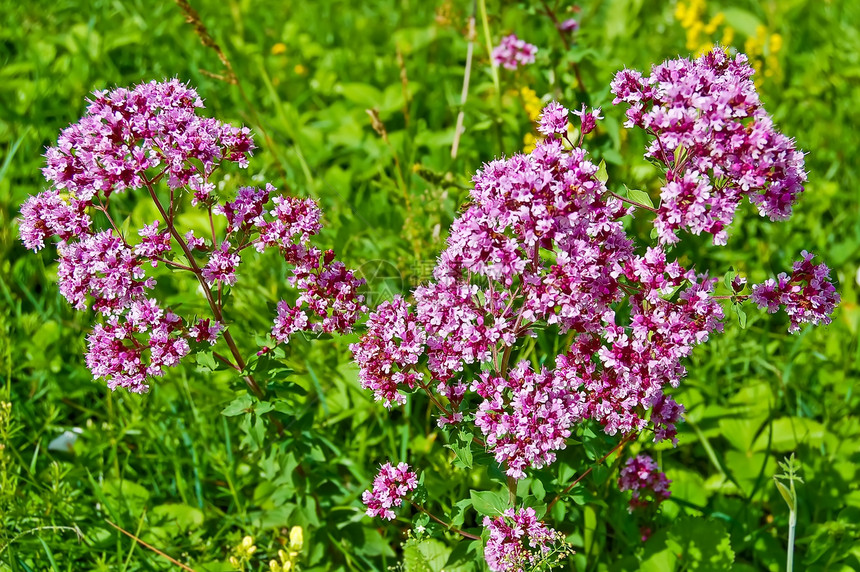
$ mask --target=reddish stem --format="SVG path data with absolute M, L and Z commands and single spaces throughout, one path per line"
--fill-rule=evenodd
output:
M 144 182 L 155 205 L 162 217 L 167 222 L 170 232 L 187 258 L 192 272 L 196 277 L 201 286 L 216 320 L 223 323 L 223 316 L 220 308 L 214 299 L 211 290 L 203 277 L 202 272 L 194 257 L 192 252 L 175 226 L 168 216 L 159 200 L 151 182 L 144 177 Z M 234 358 L 239 371 L 243 371 L 246 364 L 229 330 L 225 329 L 222 335 Z M 249 388 L 258 398 L 262 399 L 265 393 L 250 374 L 244 377 Z
M 438 523 L 446 527 L 447 530 L 459 534 L 464 537 L 475 540 L 480 540 L 480 537 L 464 531 L 456 527 L 450 523 L 444 521 L 413 501 L 409 502 L 417 509 L 425 514 Z
M 562 497 L 566 495 L 587 476 L 592 472 L 595 467 L 600 465 L 610 456 L 616 452 L 620 452 L 627 443 L 639 436 L 635 433 L 631 433 L 626 436 L 614 447 L 585 471 L 551 501 L 547 507 L 546 513 L 549 514 L 551 510 L 554 506 Z

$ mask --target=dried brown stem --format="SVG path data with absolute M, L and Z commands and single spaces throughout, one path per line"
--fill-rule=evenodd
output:
M 111 526 L 132 539 L 145 548 L 155 553 L 171 562 L 171 563 L 188 572 L 195 572 L 195 570 L 173 558 L 157 548 L 145 542 L 133 534 L 127 531 L 107 519 L 104 521 Z

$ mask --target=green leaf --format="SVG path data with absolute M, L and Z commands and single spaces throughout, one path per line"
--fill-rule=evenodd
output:
M 654 208 L 654 205 L 650 196 L 647 192 L 640 190 L 627 188 L 625 184 L 627 196 L 630 200 L 648 207 Z
M 201 526 L 204 521 L 204 514 L 200 509 L 188 505 L 177 503 L 168 503 L 154 507 L 149 513 L 150 520 L 156 525 L 166 528 L 169 526 L 175 531 L 175 534 L 183 533 L 194 530 Z
M 454 443 L 445 446 L 452 450 L 455 455 L 454 465 L 460 468 L 470 469 L 473 464 L 473 455 L 471 449 L 471 445 L 473 437 L 470 433 L 460 430 Z
M 741 328 L 745 330 L 747 323 L 747 315 L 742 308 L 742 304 L 734 304 L 733 309 L 736 314 L 738 318 L 738 322 Z
M 197 364 L 203 368 L 208 370 L 213 371 L 218 368 L 218 364 L 215 359 L 211 350 L 207 350 L 198 352 L 196 356 Z
M 113 506 L 123 507 L 134 517 L 138 516 L 143 510 L 150 496 L 150 491 L 145 487 L 132 481 L 124 479 L 112 479 L 105 482 L 101 487 L 104 494 Z
M 487 516 L 498 516 L 504 512 L 509 506 L 509 494 L 507 490 L 494 492 L 490 491 L 480 491 L 470 490 L 470 496 L 473 506 L 478 513 Z
M 535 477 L 531 484 L 531 489 L 532 493 L 538 501 L 542 501 L 546 496 L 546 491 L 544 486 L 542 482 Z
M 370 85 L 361 83 L 345 83 L 340 85 L 338 91 L 348 100 L 364 108 L 372 108 L 379 107 L 383 101 L 383 94 L 376 88 Z
M 436 572 L 443 569 L 452 550 L 439 540 L 432 538 L 427 538 L 419 540 L 413 538 L 404 543 L 403 556 L 403 564 L 405 572 Z
M 603 161 L 602 159 L 598 167 L 598 171 L 596 172 L 595 176 L 600 182 L 605 183 L 608 181 L 608 174 L 604 159 Z
M 228 417 L 238 416 L 251 410 L 254 399 L 250 394 L 244 393 L 232 401 L 222 410 L 221 414 Z
M 732 266 L 729 271 L 725 273 L 724 278 L 724 285 L 729 291 L 733 291 L 732 286 L 732 281 L 737 275 L 737 273 Z
M 787 504 L 789 510 L 794 511 L 795 509 L 795 501 L 791 492 L 788 488 L 779 481 L 775 480 L 775 484 L 777 488 Z
M 820 423 L 812 419 L 799 417 L 782 417 L 773 421 L 770 428 L 766 427 L 759 434 L 751 449 L 755 451 L 765 451 L 770 440 L 770 451 L 785 453 L 797 450 L 801 444 L 816 448 L 821 446 L 826 434 L 825 427 Z
M 640 570 L 650 572 L 672 572 L 676 570 L 695 570 L 701 572 L 713 572 L 730 570 L 734 559 L 734 553 L 731 547 L 730 537 L 721 521 L 696 517 L 686 517 L 678 520 L 668 529 L 662 530 L 649 539 L 645 546 Z
M 755 37 L 757 32 L 757 28 L 761 25 L 761 21 L 754 15 L 748 11 L 740 8 L 729 7 L 721 11 L 722 12 L 728 25 L 750 38 Z

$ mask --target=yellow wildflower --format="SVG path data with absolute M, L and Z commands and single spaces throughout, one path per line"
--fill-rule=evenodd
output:
M 303 543 L 303 529 L 299 526 L 293 526 L 290 531 L 289 537 L 290 547 L 291 550 L 298 551 L 302 549 Z
M 280 55 L 286 53 L 288 47 L 284 43 L 280 42 L 273 45 L 271 49 L 271 55 Z
M 531 152 L 536 148 L 536 144 L 537 140 L 533 133 L 527 133 L 524 137 L 523 141 L 524 145 L 523 151 L 527 153 Z
M 705 0 L 679 0 L 675 12 L 675 16 L 686 33 L 686 48 L 695 54 L 700 55 L 711 50 L 718 45 L 713 38 L 723 26 L 721 45 L 729 45 L 734 37 L 734 32 L 731 27 L 725 25 L 725 16 L 722 12 L 718 12 L 706 22 L 707 8 Z
M 539 119 L 542 109 L 542 102 L 535 91 L 527 87 L 521 88 L 519 93 L 522 100 L 523 107 L 531 121 L 535 122 Z

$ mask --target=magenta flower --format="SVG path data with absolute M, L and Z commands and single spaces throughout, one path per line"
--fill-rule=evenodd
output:
M 134 392 L 147 391 L 149 378 L 162 376 L 165 367 L 174 367 L 190 350 L 189 341 L 217 343 L 219 335 L 225 338 L 237 364 L 243 362 L 229 331 L 223 330 L 221 285 L 235 285 L 241 250 L 254 246 L 260 251 L 273 246 L 292 267 L 291 283 L 299 290 L 295 317 L 288 325 L 281 302 L 274 335 L 284 341 L 297 327 L 318 332 L 347 332 L 365 309 L 358 290 L 363 283 L 331 251 L 323 252 L 309 244 L 309 238 L 321 229 L 319 207 L 311 200 L 274 195 L 277 189 L 268 184 L 262 189 L 242 186 L 234 200 L 219 204 L 211 178 L 218 167 L 231 161 L 245 168 L 254 145 L 248 130 L 196 115 L 203 102 L 194 90 L 175 80 L 95 93 L 84 117 L 61 133 L 57 145 L 46 152 L 47 166 L 43 171 L 52 189 L 29 198 L 21 208 L 20 232 L 23 245 L 37 251 L 45 246 L 45 240 L 56 239 L 59 257 L 58 278 L 60 292 L 77 310 L 95 309 L 103 318 L 88 337 L 87 364 L 95 378 L 105 378 L 110 388 L 123 387 Z M 206 291 L 218 284 L 218 292 L 204 292 L 213 316 L 184 320 L 158 302 L 155 279 L 147 274 L 146 267 L 160 264 L 191 273 Z M 133 189 L 147 189 L 141 196 L 153 201 L 162 218 L 136 231 L 141 240 L 131 245 L 120 235 L 110 214 L 110 195 Z M 213 243 L 210 247 L 190 229 L 182 234 L 176 227 L 181 196 L 191 194 L 191 203 L 208 212 Z M 212 213 L 227 218 L 226 236 L 217 240 Z M 101 211 L 98 220 L 108 219 L 109 228 L 93 228 L 92 211 Z M 159 198 L 159 184 L 166 182 L 170 192 Z M 194 253 L 208 252 L 208 259 L 197 260 Z
M 769 279 L 763 283 L 752 286 L 751 300 L 757 304 L 760 309 L 766 309 L 770 313 L 775 313 L 783 306 L 790 319 L 789 333 L 797 333 L 803 323 L 828 324 L 832 321 L 830 317 L 841 299 L 830 280 L 830 270 L 824 263 L 812 264 L 813 254 L 802 251 L 803 260 L 795 262 L 790 276 L 782 273 L 775 279 Z
M 418 325 L 408 303 L 399 296 L 395 296 L 393 300 L 384 302 L 370 315 L 367 324 L 367 332 L 360 342 L 349 346 L 360 369 L 359 378 L 362 388 L 373 390 L 374 398 L 389 408 L 395 403 L 400 404 L 405 403 L 405 398 L 398 390 L 402 388 L 411 389 L 424 378 L 423 374 L 409 370 L 418 363 L 418 359 L 425 350 L 426 334 Z
M 184 239 L 189 248 L 193 250 L 203 250 L 206 248 L 205 243 L 206 245 L 205 239 L 195 236 L 193 230 L 189 230 L 184 236 Z
M 489 531 L 489 538 L 484 549 L 484 556 L 490 570 L 494 572 L 519 572 L 527 570 L 550 554 L 561 540 L 559 533 L 537 520 L 535 510 L 530 507 L 518 509 L 508 509 L 500 516 L 494 518 L 484 517 L 483 524 Z
M 236 283 L 236 268 L 240 264 L 241 260 L 238 254 L 231 252 L 231 245 L 229 241 L 224 241 L 219 248 L 213 250 L 207 264 L 203 269 L 202 274 L 208 285 L 213 286 L 217 281 L 231 286 Z
M 237 197 L 234 201 L 225 202 L 223 206 L 216 206 L 215 213 L 224 215 L 227 220 L 227 234 L 238 232 L 247 232 L 256 227 L 260 227 L 263 221 L 261 216 L 271 194 L 276 189 L 268 183 L 264 190 L 252 187 L 242 187 L 238 190 Z
M 652 458 L 646 455 L 639 455 L 634 458 L 629 458 L 621 470 L 618 484 L 620 491 L 632 491 L 632 497 L 628 508 L 631 512 L 635 509 L 651 506 L 657 506 L 671 495 L 669 488 L 671 482 L 659 468 Z
M 160 222 L 157 220 L 150 225 L 146 225 L 137 232 L 143 239 L 134 247 L 134 254 L 141 257 L 151 260 L 152 266 L 157 266 L 156 258 L 169 251 L 171 247 L 171 237 L 168 229 L 159 233 L 158 229 Z
M 685 230 L 694 234 L 707 233 L 713 235 L 715 244 L 725 245 L 728 228 L 743 197 L 757 205 L 760 214 L 774 220 L 783 220 L 789 217 L 792 205 L 802 191 L 806 177 L 803 153 L 797 150 L 793 140 L 778 132 L 763 107 L 750 77 L 754 73 L 743 53 L 731 60 L 722 49 L 716 49 L 692 61 L 687 59 L 670 60 L 654 67 L 651 75 L 645 78 L 638 72 L 626 69 L 618 73 L 612 83 L 615 104 L 628 103 L 626 128 L 638 127 L 655 136 L 645 155 L 663 164 L 667 170 L 667 180 L 661 191 L 661 201 L 656 214 L 655 224 L 660 241 L 665 244 L 678 242 L 677 230 Z
M 572 112 L 580 118 L 581 122 L 581 133 L 583 136 L 589 134 L 595 129 L 597 121 L 604 118 L 600 115 L 601 108 L 593 108 L 588 112 L 584 103 L 581 109 Z
M 366 514 L 371 517 L 378 517 L 388 520 L 393 520 L 396 516 L 392 508 L 401 506 L 406 495 L 417 488 L 417 477 L 415 473 L 409 470 L 409 465 L 401 462 L 395 467 L 388 462 L 381 466 L 379 471 L 373 482 L 372 490 L 365 490 L 362 496 L 362 501 L 367 507 Z
M 497 65 L 501 65 L 507 69 L 514 70 L 520 65 L 525 65 L 534 63 L 538 48 L 518 38 L 514 33 L 503 38 L 500 44 L 493 49 L 491 56 L 493 62 Z
M 125 317 L 112 316 L 105 323 L 97 324 L 87 339 L 86 363 L 95 378 L 106 378 L 111 389 L 122 387 L 134 393 L 148 392 L 147 378 L 163 376 L 163 367 L 174 367 L 190 350 L 188 342 L 181 334 L 182 320 L 171 312 L 162 310 L 154 300 L 142 300 L 131 304 L 129 311 Z
M 538 127 L 538 131 L 547 136 L 562 135 L 566 135 L 568 127 L 569 111 L 557 102 L 551 101 L 543 110 Z
M 119 88 L 109 92 L 95 92 L 84 118 L 62 131 L 57 146 L 47 150 L 47 166 L 43 171 L 46 178 L 57 190 L 66 189 L 77 200 L 88 201 L 98 196 L 107 197 L 112 193 L 147 186 L 146 171 L 164 168 L 169 185 L 175 189 L 188 183 L 196 173 L 194 161 L 200 162 L 206 177 L 221 160 L 234 162 L 247 167 L 247 156 L 254 148 L 249 129 L 225 125 L 215 119 L 198 116 L 196 111 L 204 106 L 202 100 L 195 91 L 174 79 L 166 82 L 152 82 L 129 89 Z
M 23 243 L 29 249 L 37 251 L 44 247 L 44 239 L 56 236 L 65 241 L 77 237 L 89 234 L 92 222 L 86 212 L 87 202 L 72 199 L 68 201 L 62 198 L 57 191 L 45 191 L 29 198 L 21 208 L 20 232 Z
M 576 19 L 570 18 L 565 20 L 558 23 L 557 26 L 558 29 L 564 32 L 572 33 L 578 30 L 580 26 L 579 22 Z
M 195 325 L 189 328 L 188 333 L 191 338 L 198 342 L 208 342 L 211 346 L 216 343 L 218 334 L 223 330 L 223 326 L 220 322 L 208 319 L 199 319 Z
M 492 376 L 489 372 L 482 372 L 478 380 L 473 383 L 471 389 L 484 398 L 475 415 L 475 424 L 486 437 L 486 445 L 493 451 L 497 461 L 506 464 L 508 475 L 517 478 L 525 477 L 524 468 L 538 469 L 555 461 L 555 451 L 564 449 L 573 425 L 583 420 L 585 411 L 583 394 L 571 391 L 571 380 L 558 372 L 551 372 L 544 368 L 538 373 L 533 372 L 527 362 L 523 361 L 510 371 L 507 379 Z
M 711 295 L 716 281 L 668 260 L 662 248 L 648 249 L 643 256 L 635 253 L 620 221 L 629 211 L 596 176 L 598 170 L 582 148 L 566 149 L 557 137 L 539 141 L 533 153 L 490 162 L 476 174 L 469 207 L 455 220 L 431 282 L 414 290 L 414 306 L 399 298 L 381 306 L 369 320 L 367 333 L 351 348 L 359 366 L 361 384 L 387 405 L 405 402 L 405 393 L 420 385 L 443 400 L 439 424 L 460 423 L 465 418 L 460 408 L 469 391 L 480 397 L 473 421 L 485 437 L 487 448 L 511 476 L 523 479 L 527 470 L 551 464 L 576 425 L 590 418 L 600 423 L 608 435 L 653 429 L 657 439 L 673 439 L 681 411 L 664 393 L 664 388 L 676 386 L 686 373 L 682 363 L 694 347 L 722 328 L 723 308 Z M 574 332 L 571 345 L 536 372 L 524 363 L 502 370 L 501 356 L 519 339 L 539 327 L 554 327 L 561 333 Z M 630 309 L 623 320 L 617 317 L 612 306 L 625 298 Z M 559 113 L 557 104 L 548 106 L 545 117 Z M 466 373 L 473 367 L 480 367 L 480 374 Z M 671 302 L 667 294 L 677 291 Z

